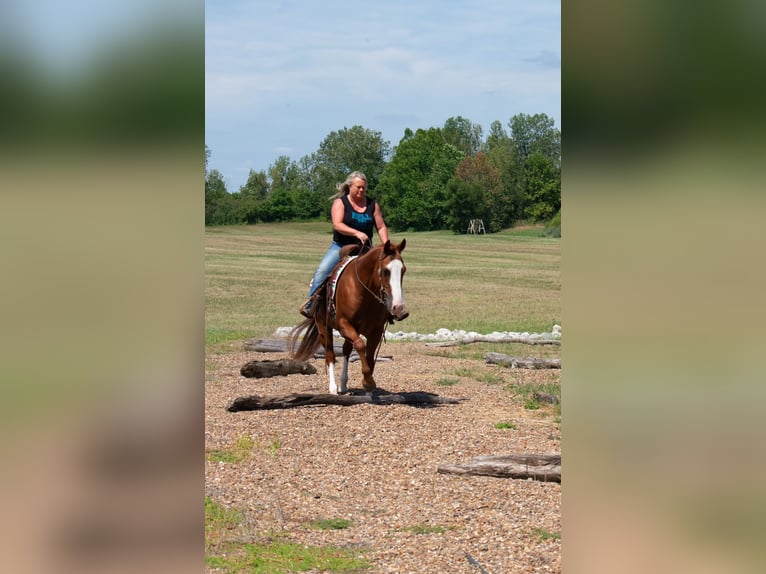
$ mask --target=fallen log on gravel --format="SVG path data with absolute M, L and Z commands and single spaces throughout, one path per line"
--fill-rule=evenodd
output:
M 243 345 L 244 350 L 265 353 L 271 353 L 288 352 L 288 343 L 287 339 L 246 339 Z M 334 345 L 335 354 L 342 355 L 342 345 Z M 320 347 L 320 351 L 315 356 L 315 357 L 319 356 L 324 357 L 324 349 Z M 352 356 L 356 354 L 353 350 Z
M 534 392 L 532 397 L 539 402 L 543 403 L 554 404 L 560 404 L 560 398 L 554 395 L 548 393 Z
M 401 404 L 422 407 L 428 407 L 443 404 L 454 404 L 467 400 L 462 398 L 443 397 L 432 393 L 424 392 L 411 392 L 395 393 L 381 392 L 365 393 L 361 391 L 353 391 L 352 393 L 343 395 L 303 393 L 297 393 L 281 396 L 263 397 L 255 395 L 236 398 L 226 410 L 232 412 L 255 410 L 267 410 L 282 409 L 318 405 L 331 405 L 348 406 L 360 404 L 386 405 Z
M 244 350 L 265 353 L 284 353 L 288 352 L 288 342 L 284 339 L 246 339 L 243 345 Z M 324 358 L 326 353 L 322 347 L 314 354 L 314 358 Z M 355 362 L 360 359 L 357 353 L 354 349 L 350 356 L 349 362 Z M 333 348 L 338 357 L 342 357 L 342 345 L 334 345 Z M 394 357 L 381 355 L 377 357 L 377 361 L 392 361 Z
M 246 339 L 243 345 L 245 351 L 252 351 L 265 353 L 274 352 L 287 352 L 287 341 L 284 339 Z
M 251 361 L 244 365 L 240 370 L 242 376 L 250 378 L 262 378 L 278 376 L 285 376 L 291 374 L 300 374 L 307 375 L 317 373 L 316 367 L 304 361 L 298 361 L 287 359 L 282 360 L 277 360 Z
M 459 464 L 443 464 L 438 466 L 437 472 L 445 474 L 480 475 L 502 478 L 531 479 L 547 482 L 561 482 L 561 454 L 547 455 L 510 455 L 488 455 L 475 457 L 471 462 Z
M 524 337 L 505 336 L 501 337 L 493 337 L 482 335 L 478 335 L 473 337 L 468 337 L 458 340 L 426 343 L 426 346 L 439 347 L 448 347 L 481 342 L 492 343 L 517 343 L 533 345 L 549 345 L 560 346 L 561 342 L 557 339 L 535 339 Z
M 514 368 L 541 369 L 561 369 L 561 359 L 526 358 L 516 357 L 500 353 L 490 352 L 485 355 L 485 362 L 507 366 Z

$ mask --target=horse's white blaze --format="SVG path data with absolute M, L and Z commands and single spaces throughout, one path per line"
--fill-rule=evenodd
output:
M 329 388 L 329 393 L 336 395 L 338 394 L 337 385 L 335 379 L 335 362 L 328 364 Z
M 403 265 L 401 260 L 393 260 L 386 266 L 390 272 L 390 283 L 392 294 L 392 308 L 396 309 L 404 307 L 403 291 L 402 286 L 402 271 Z

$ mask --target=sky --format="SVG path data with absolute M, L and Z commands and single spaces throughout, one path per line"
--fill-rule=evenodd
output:
M 485 138 L 493 121 L 500 121 L 508 132 L 508 122 L 515 114 L 545 113 L 561 128 L 561 20 L 560 0 L 458 0 L 363 0 L 352 2 L 333 0 L 205 0 L 205 142 L 211 152 L 208 168 L 221 172 L 229 192 L 235 192 L 246 183 L 250 170 L 264 171 L 282 155 L 296 161 L 316 151 L 328 134 L 357 125 L 379 133 L 394 148 L 407 130 L 441 127 L 448 118 L 460 116 L 482 126 Z

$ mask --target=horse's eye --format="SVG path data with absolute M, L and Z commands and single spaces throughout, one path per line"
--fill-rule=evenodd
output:
M 383 270 L 383 274 L 385 277 L 389 277 L 391 273 L 389 269 L 385 268 Z

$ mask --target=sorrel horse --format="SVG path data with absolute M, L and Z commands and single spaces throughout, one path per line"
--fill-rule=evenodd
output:
M 402 282 L 406 267 L 401 256 L 406 244 L 405 238 L 397 245 L 388 241 L 347 262 L 340 276 L 336 278 L 336 270 L 345 263 L 343 259 L 317 292 L 312 315 L 294 328 L 289 339 L 292 357 L 297 360 L 305 360 L 313 356 L 321 345 L 325 350 L 325 361 L 329 379 L 329 393 L 335 394 L 348 392 L 348 364 L 352 350 L 356 350 L 360 359 L 363 377 L 363 387 L 367 392 L 377 388 L 373 376 L 377 351 L 390 317 L 405 317 L 406 311 L 403 295 Z M 335 379 L 335 354 L 333 346 L 333 329 L 337 329 L 344 340 L 342 350 L 344 356 L 339 389 Z M 335 282 L 334 293 L 332 287 Z

